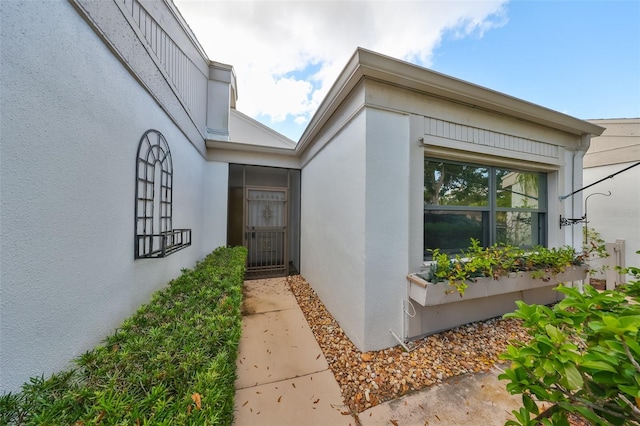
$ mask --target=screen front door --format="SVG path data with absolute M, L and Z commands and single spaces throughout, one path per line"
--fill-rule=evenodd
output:
M 248 249 L 247 276 L 287 276 L 288 266 L 286 249 L 287 245 L 287 190 L 280 188 L 268 188 L 246 187 L 245 192 L 246 198 L 245 236 L 245 245 Z

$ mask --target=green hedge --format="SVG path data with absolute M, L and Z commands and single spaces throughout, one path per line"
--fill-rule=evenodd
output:
M 173 425 L 177 424 L 218 425 L 231 424 L 233 417 L 237 354 L 241 330 L 241 315 L 242 289 L 246 251 L 243 247 L 217 249 L 196 265 L 193 270 L 186 270 L 166 288 L 154 294 L 150 303 L 143 306 L 100 345 L 75 360 L 76 368 L 47 378 L 32 378 L 19 393 L 0 395 L 0 424 L 74 424 Z

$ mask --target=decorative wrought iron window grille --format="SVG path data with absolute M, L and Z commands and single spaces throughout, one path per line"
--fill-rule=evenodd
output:
M 136 164 L 136 180 L 135 229 L 134 250 L 135 258 L 158 258 L 167 256 L 191 245 L 191 229 L 172 229 L 172 199 L 173 169 L 171 155 L 167 141 L 161 133 L 152 129 L 144 133 L 139 143 Z

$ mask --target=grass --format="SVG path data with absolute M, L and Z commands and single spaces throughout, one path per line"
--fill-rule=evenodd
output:
M 100 345 L 77 358 L 73 369 L 47 377 L 31 378 L 20 393 L 0 395 L 0 424 L 18 425 L 45 424 L 87 425 L 92 424 L 119 425 L 173 425 L 177 424 L 224 425 L 233 422 L 235 366 L 241 330 L 241 304 L 246 248 L 218 248 L 190 270 L 184 270 L 181 276 L 170 282 L 168 287 L 153 294 L 151 302 L 144 305 Z

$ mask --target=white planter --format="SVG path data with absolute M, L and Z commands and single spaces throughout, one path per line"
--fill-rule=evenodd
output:
M 531 272 L 512 273 L 508 276 L 501 276 L 497 281 L 490 277 L 477 278 L 475 282 L 468 282 L 468 287 L 462 296 L 451 286 L 446 282 L 435 283 L 427 282 L 415 274 L 411 274 L 406 277 L 410 284 L 409 297 L 422 306 L 435 306 L 467 300 L 489 297 L 502 294 L 552 286 L 562 283 L 585 280 L 588 270 L 587 266 L 574 267 L 556 275 L 548 274 L 546 280 L 531 277 Z

